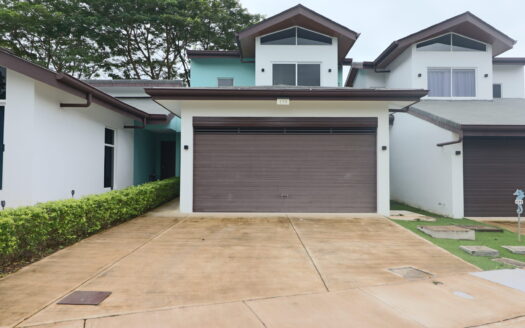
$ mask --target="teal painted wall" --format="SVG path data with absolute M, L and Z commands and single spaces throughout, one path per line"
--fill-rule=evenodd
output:
M 234 86 L 255 86 L 255 63 L 242 63 L 239 58 L 193 58 L 191 61 L 190 83 L 192 87 L 217 87 L 217 78 L 222 77 L 228 78 L 230 77 L 234 79 Z
M 134 184 L 138 185 L 149 181 L 152 174 L 159 178 L 160 174 L 160 145 L 161 141 L 175 141 L 176 145 L 176 176 L 180 176 L 180 118 L 174 117 L 167 125 L 149 125 L 142 129 L 135 129 L 134 134 Z M 141 125 L 137 121 L 136 125 Z
M 343 66 L 338 66 L 338 85 L 339 87 L 343 86 Z

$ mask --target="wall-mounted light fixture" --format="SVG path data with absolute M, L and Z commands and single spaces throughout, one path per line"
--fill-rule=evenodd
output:
M 184 145 L 184 150 L 188 150 L 189 148 L 189 146 L 188 145 Z
M 262 67 L 261 72 L 265 72 L 265 69 L 263 68 Z
M 423 76 L 422 75 L 421 73 L 417 73 L 419 74 L 417 75 L 419 78 Z
M 5 200 L 1 200 L 0 203 L 0 204 L 2 208 L 3 211 L 6 205 L 6 201 Z
M 457 150 L 456 152 L 455 150 L 455 154 L 459 156 L 460 154 L 461 156 L 461 151 Z
M 71 190 L 71 194 L 72 198 L 74 198 L 75 192 L 75 190 Z
M 485 75 L 484 73 L 484 76 L 486 79 L 489 75 L 486 73 Z
M 384 151 L 387 150 L 387 146 L 382 146 L 382 150 Z
M 328 72 L 331 73 L 332 71 L 331 67 L 330 69 L 329 67 Z

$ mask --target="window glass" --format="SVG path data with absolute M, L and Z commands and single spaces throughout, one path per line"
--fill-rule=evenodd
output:
M 501 84 L 493 84 L 493 98 L 501 98 L 502 96 Z
M 416 44 L 416 48 L 421 51 L 450 51 L 451 43 L 451 36 L 452 35 L 449 34 L 442 36 L 426 41 Z
M 0 105 L 0 189 L 2 189 L 3 183 L 3 168 L 4 146 L 4 107 Z
M 296 86 L 296 74 L 295 70 L 296 68 L 296 64 L 273 64 L 273 85 L 291 85 Z
M 475 97 L 475 70 L 471 69 L 452 69 L 452 97 Z
M 230 87 L 234 85 L 234 79 L 232 78 L 218 78 L 218 87 Z
M 5 99 L 6 97 L 6 71 L 5 67 L 0 67 L 0 99 Z
M 270 34 L 265 36 L 261 37 L 261 44 L 268 45 L 295 45 L 296 43 L 296 27 Z
M 297 64 L 297 85 L 302 86 L 320 86 L 320 64 Z
M 300 28 L 298 28 L 297 31 L 297 44 L 300 45 L 331 45 L 332 43 L 332 38 L 326 36 L 321 34 Z
M 113 145 L 114 143 L 114 131 L 111 129 L 106 128 L 105 131 L 105 144 Z
M 486 45 L 482 43 L 463 37 L 459 35 L 453 34 L 452 35 L 452 50 L 455 51 L 486 51 Z
M 106 128 L 105 131 L 105 135 L 104 158 L 104 188 L 113 188 L 114 162 L 114 130 Z
M 428 96 L 433 97 L 451 97 L 451 84 L 450 69 L 429 69 L 427 74 L 428 78 L 428 87 L 429 91 Z

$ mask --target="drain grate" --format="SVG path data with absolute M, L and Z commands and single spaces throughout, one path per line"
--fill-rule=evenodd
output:
M 408 267 L 389 268 L 388 271 L 389 271 L 408 280 L 414 280 L 431 278 L 433 276 L 432 274 L 419 269 L 413 267 L 407 266 Z
M 60 300 L 57 304 L 70 305 L 98 305 L 108 297 L 112 292 L 100 291 L 75 291 L 67 296 Z

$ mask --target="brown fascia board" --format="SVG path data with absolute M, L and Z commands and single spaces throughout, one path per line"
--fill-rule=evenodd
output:
M 182 80 L 111 80 L 91 79 L 86 80 L 81 80 L 90 85 L 98 87 L 184 87 Z
M 353 86 L 359 70 L 358 68 L 352 67 L 350 70 L 350 71 L 345 82 L 345 87 L 353 87 Z
M 240 58 L 241 56 L 240 51 L 238 50 L 187 50 L 186 52 L 188 57 L 190 58 L 209 57 L 229 57 Z
M 82 81 L 64 73 L 57 73 L 23 59 L 4 49 L 0 49 L 0 65 L 36 80 L 73 95 L 82 98 L 86 98 L 87 94 L 91 94 L 93 103 L 95 103 L 109 109 L 132 118 L 142 121 L 148 121 L 150 114 L 144 112 L 117 99 Z
M 348 52 L 356 41 L 360 34 L 300 4 L 251 26 L 237 33 L 236 38 L 242 57 L 254 58 L 255 37 L 297 25 L 328 35 L 339 38 L 338 47 L 338 57 L 340 64 Z
M 516 41 L 479 18 L 470 12 L 466 12 L 458 15 L 419 31 L 408 36 L 393 42 L 377 57 L 374 63 L 376 68 L 385 68 L 389 64 L 406 49 L 413 44 L 448 32 L 456 32 L 481 41 L 492 44 L 498 43 L 498 47 L 493 47 L 493 55 L 496 56 L 512 48 Z
M 498 57 L 500 58 L 495 57 L 494 59 L 493 57 L 493 64 L 510 65 L 525 65 L 525 57 Z
M 360 100 L 373 101 L 399 100 L 402 101 L 417 101 L 428 93 L 428 90 L 416 89 L 363 89 L 341 88 L 146 88 L 145 92 L 149 94 L 154 100 L 274 100 L 277 98 L 287 98 L 293 100 L 325 100 L 356 101 Z
M 410 106 L 408 113 L 423 120 L 442 128 L 458 134 L 462 136 L 525 136 L 525 125 L 484 125 L 462 124 L 457 123 L 418 109 Z

